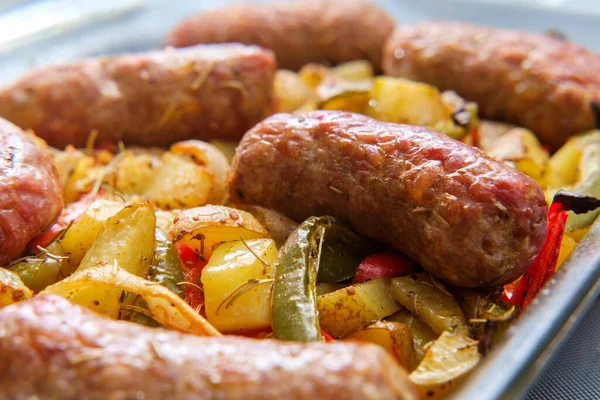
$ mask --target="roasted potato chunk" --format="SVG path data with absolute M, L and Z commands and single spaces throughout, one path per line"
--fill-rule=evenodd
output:
M 413 345 L 413 338 L 410 328 L 400 323 L 385 321 L 378 321 L 350 335 L 345 340 L 354 340 L 373 343 L 381 346 L 394 356 L 401 365 L 409 371 L 413 370 L 416 367 L 417 361 L 415 349 Z
M 482 357 L 478 352 L 478 342 L 456 333 L 443 332 L 439 338 L 428 348 L 423 359 L 418 366 L 409 376 L 410 380 L 415 384 L 422 398 L 433 399 L 441 398 L 458 385 L 477 364 Z
M 186 210 L 180 213 L 174 222 L 173 233 L 174 240 L 193 248 L 203 259 L 208 260 L 214 249 L 219 244 L 243 239 L 248 240 L 259 238 L 270 238 L 269 232 L 249 213 L 244 211 L 222 206 L 209 205 Z
M 273 274 L 273 266 L 277 259 L 277 249 L 272 239 L 254 239 L 246 241 L 239 240 L 218 246 L 213 253 L 208 263 L 203 269 L 201 278 L 204 290 L 206 315 L 209 322 L 222 332 L 227 333 L 233 333 L 246 330 L 256 330 L 270 328 L 271 324 L 271 290 Z
M 431 327 L 434 332 L 440 334 L 444 331 L 448 331 L 458 333 L 468 337 L 469 331 L 466 319 L 460 306 L 454 297 L 443 288 L 439 282 L 432 280 L 428 272 L 421 272 L 401 277 L 392 279 L 391 284 L 391 292 L 397 301 L 425 323 Z
M 541 145 L 535 135 L 531 131 L 521 128 L 515 128 L 505 134 L 496 140 L 487 150 L 487 154 L 500 161 L 512 163 L 518 170 L 528 175 L 537 181 L 542 183 L 542 178 L 545 173 L 549 158 L 547 151 Z
M 84 257 L 78 269 L 82 270 L 96 266 L 101 261 L 110 264 L 115 263 L 127 271 L 138 276 L 146 276 L 153 257 L 155 245 L 154 233 L 156 226 L 156 220 L 153 206 L 148 201 L 127 206 L 118 213 L 107 219 L 96 239 Z
M 28 299 L 32 297 L 33 293 L 21 280 L 18 275 L 4 268 L 0 268 L 0 308 L 14 303 L 19 301 Z
M 279 112 L 293 112 L 305 103 L 307 102 L 316 100 L 316 94 L 313 88 L 306 83 L 297 73 L 287 70 L 277 70 L 274 81 L 274 88 L 275 94 L 279 102 Z
M 318 297 L 317 303 L 318 307 L 320 324 L 323 329 L 335 338 L 342 338 L 358 330 L 372 322 L 379 320 L 398 311 L 400 306 L 390 293 L 390 280 L 386 276 L 352 285 Z
M 417 318 L 406 309 L 402 309 L 402 310 L 386 318 L 387 321 L 400 323 L 405 325 L 410 328 L 416 353 L 417 360 L 420 361 L 423 359 L 426 345 L 431 342 L 437 339 L 439 335 L 435 334 L 430 327 Z
M 87 308 L 116 319 L 122 311 L 135 310 L 139 312 L 147 312 L 149 316 L 166 327 L 184 332 L 210 336 L 219 336 L 220 334 L 212 325 L 196 312 L 182 299 L 165 287 L 136 276 L 116 266 L 100 262 L 97 266 L 80 271 L 65 279 L 47 288 L 41 293 L 59 295 Z M 121 294 L 126 292 L 131 294 L 135 297 L 139 296 L 147 305 L 147 309 L 136 309 L 132 306 L 124 305 L 119 301 L 119 297 L 106 296 L 115 293 Z
M 60 243 L 64 251 L 69 257 L 69 263 L 74 266 L 78 266 L 100 232 L 106 220 L 113 216 L 124 208 L 124 204 L 119 202 L 109 200 L 99 199 L 93 202 L 65 233 Z

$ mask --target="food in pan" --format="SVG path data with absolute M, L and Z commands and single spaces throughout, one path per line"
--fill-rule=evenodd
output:
M 363 59 L 332 66 L 312 62 L 276 72 L 272 53 L 262 48 L 230 44 L 203 46 L 52 67 L 20 80 L 2 91 L 0 110 L 12 109 L 17 100 L 23 116 L 44 116 L 36 126 L 16 121 L 48 140 L 56 148 L 4 121 L 1 140 L 10 140 L 1 168 L 12 180 L 0 180 L 0 199 L 8 199 L 0 215 L 37 216 L 40 224 L 2 225 L 21 229 L 28 237 L 8 236 L 12 244 L 0 268 L 0 324 L 0 397 L 81 398 L 281 398 L 441 398 L 460 385 L 521 312 L 529 307 L 535 296 L 586 233 L 599 214 L 598 130 L 573 135 L 554 155 L 547 150 L 548 139 L 525 128 L 478 119 L 478 103 L 455 87 L 442 87 L 398 77 L 374 76 L 380 65 Z M 184 115 L 174 110 L 192 96 L 191 84 L 201 93 Z M 93 78 L 92 69 L 101 75 L 93 86 L 77 87 L 81 77 Z M 302 8 L 281 5 L 272 14 L 295 13 Z M 227 122 L 217 130 L 206 122 L 218 116 Z M 344 14 L 344 7 L 338 7 L 314 15 Z M 152 75 L 155 90 L 136 80 Z M 93 93 L 97 100 L 64 105 Z M 113 88 L 123 96 L 106 103 Z M 189 72 L 196 66 L 207 66 L 200 75 Z M 36 155 L 36 163 L 25 162 L 27 153 Z M 166 125 L 151 125 L 159 114 Z M 143 96 L 130 91 L 141 84 Z M 246 101 L 237 96 L 247 88 Z M 120 75 L 124 65 L 132 75 Z
M 600 68 L 600 56 L 566 40 L 551 36 L 521 31 L 501 30 L 455 22 L 428 22 L 397 27 L 388 40 L 384 52 L 383 70 L 386 75 L 397 76 L 422 81 L 436 86 L 443 90 L 454 90 L 469 100 L 477 102 L 484 117 L 512 122 L 534 131 L 543 142 L 557 148 L 574 134 L 591 129 L 595 126 L 594 109 L 598 110 L 600 99 L 600 79 L 597 72 Z
M 359 0 L 344 1 L 340 0 L 306 0 L 294 2 L 276 2 L 263 4 L 248 2 L 234 3 L 218 8 L 210 9 L 191 16 L 180 22 L 167 37 L 166 43 L 175 47 L 182 47 L 202 43 L 216 43 L 239 42 L 247 44 L 253 44 L 272 49 L 276 56 L 278 64 L 281 68 L 297 69 L 310 62 L 332 63 L 336 64 L 348 61 L 364 59 L 368 60 L 379 70 L 383 46 L 394 26 L 393 20 L 379 7 L 367 1 Z
M 323 343 L 302 344 L 236 337 L 204 337 L 152 329 L 121 321 L 112 321 L 55 296 L 46 295 L 0 310 L 2 333 L 0 337 L 0 387 L 5 398 L 27 398 L 33 396 L 46 399 L 115 398 L 132 399 L 144 394 L 145 399 L 186 399 L 193 398 L 216 399 L 279 399 L 283 398 L 306 399 L 339 397 L 346 399 L 417 399 L 416 393 L 404 370 L 382 349 L 370 344 L 344 343 L 327 344 Z M 51 376 L 47 372 L 50 367 L 54 372 Z
M 0 147 L 2 151 L 0 162 L 0 264 L 4 265 L 21 254 L 30 240 L 42 230 L 51 224 L 59 214 L 63 205 L 62 188 L 58 180 L 58 174 L 50 158 L 36 143 L 37 138 L 7 121 L 0 119 Z
M 177 141 L 188 139 L 240 139 L 244 132 L 271 112 L 273 104 L 272 81 L 276 66 L 273 54 L 265 49 L 237 44 L 195 46 L 187 49 L 158 51 L 141 54 L 92 59 L 66 65 L 59 65 L 30 72 L 0 92 L 0 116 L 26 129 L 32 129 L 52 146 L 63 147 L 68 144 L 83 147 L 92 132 L 96 132 L 98 141 L 122 141 L 127 144 L 166 146 Z
M 459 286 L 487 286 L 508 283 L 520 276 L 537 255 L 545 237 L 547 205 L 543 192 L 534 180 L 506 165 L 488 157 L 482 152 L 430 130 L 410 126 L 379 122 L 364 116 L 338 111 L 316 111 L 301 115 L 277 114 L 258 124 L 246 134 L 238 147 L 231 174 L 230 189 L 233 200 L 258 204 L 281 212 L 297 220 L 303 220 L 312 215 L 331 215 L 347 223 L 357 232 L 399 249 L 437 277 Z

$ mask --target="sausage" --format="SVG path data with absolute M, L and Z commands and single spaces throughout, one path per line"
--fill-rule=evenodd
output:
M 556 148 L 561 145 L 572 135 L 595 127 L 591 103 L 600 101 L 600 56 L 565 40 L 541 34 L 514 30 L 502 30 L 454 22 L 427 22 L 397 27 L 385 45 L 383 67 L 384 72 L 389 75 L 422 81 L 436 86 L 443 90 L 454 90 L 466 99 L 477 102 L 484 117 L 515 123 L 532 130 L 546 143 Z
M 394 23 L 384 10 L 369 2 L 360 0 L 306 0 L 293 2 L 282 2 L 270 4 L 244 3 L 231 4 L 223 7 L 204 11 L 183 20 L 171 31 L 166 40 L 168 44 L 177 47 L 182 47 L 200 43 L 212 43 L 235 42 L 258 45 L 274 50 L 280 67 L 295 70 L 310 62 L 339 63 L 360 59 L 368 59 L 379 71 L 381 62 L 382 50 L 386 40 L 393 29 Z
M 415 389 L 404 370 L 381 348 L 372 344 L 320 343 L 307 344 L 235 337 L 202 337 L 159 329 L 149 328 L 129 322 L 110 320 L 56 296 L 44 295 L 3 308 L 0 315 L 0 399 L 42 398 L 47 399 L 206 399 L 346 399 L 417 399 Z
M 281 212 L 298 221 L 314 215 L 331 215 L 347 223 L 358 233 L 391 245 L 417 261 L 432 274 L 458 286 L 472 287 L 504 284 L 519 277 L 536 256 L 545 237 L 547 205 L 542 191 L 535 181 L 511 167 L 492 159 L 479 150 L 428 129 L 378 121 L 362 115 L 336 111 L 314 111 L 303 115 L 277 114 L 265 120 L 246 133 L 237 149 L 229 179 L 231 200 L 258 204 Z
M 0 118 L 0 148 L 2 152 L 0 159 L 0 266 L 4 266 L 9 262 L 21 255 L 28 242 L 56 219 L 60 213 L 63 206 L 62 188 L 60 184 L 57 171 L 50 158 L 37 143 L 35 138 L 11 123 Z
M 252 46 L 229 44 L 198 46 L 180 50 L 172 49 L 146 53 L 80 61 L 72 64 L 53 66 L 28 73 L 16 82 L 0 91 L 0 115 L 23 128 L 30 128 L 52 146 L 61 147 L 70 144 L 80 147 L 84 146 L 91 132 L 97 130 L 99 141 L 123 141 L 127 144 L 166 146 L 174 142 L 190 139 L 240 139 L 244 132 L 273 111 L 274 101 L 272 90 L 276 65 L 271 51 Z

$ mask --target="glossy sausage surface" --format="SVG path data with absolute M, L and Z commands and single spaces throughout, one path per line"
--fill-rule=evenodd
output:
M 396 399 L 417 400 L 415 390 L 406 373 L 388 353 L 381 348 L 370 344 L 334 343 L 318 343 L 306 344 L 234 337 L 202 337 L 146 327 L 128 322 L 111 320 L 75 305 L 60 297 L 45 295 L 0 309 L 0 399 L 40 398 L 45 399 L 241 399 Z
M 50 158 L 44 151 L 33 136 L 7 121 L 0 118 L 0 266 L 4 266 L 12 260 L 20 256 L 29 241 L 57 218 L 63 206 L 62 188 L 59 182 L 58 174 Z
M 566 40 L 532 32 L 503 30 L 454 22 L 435 21 L 397 27 L 385 45 L 383 67 L 384 74 L 422 81 L 436 86 L 443 90 L 454 90 L 467 99 L 478 103 L 481 114 L 485 117 L 514 123 L 532 130 L 546 143 L 556 148 L 561 145 L 572 135 L 593 128 L 595 124 L 591 103 L 600 101 L 600 56 Z
M 298 69 L 310 62 L 339 63 L 359 59 L 368 59 L 376 69 L 380 69 L 382 50 L 385 42 L 394 27 L 394 22 L 381 8 L 367 1 L 359 0 L 304 0 L 306 1 L 278 2 L 263 4 L 249 2 L 235 3 L 219 8 L 203 11 L 180 22 L 168 36 L 167 43 L 178 48 L 200 43 L 213 43 L 236 42 L 259 45 L 274 50 L 280 68 Z
M 246 134 L 237 149 L 230 174 L 230 189 L 232 200 L 258 204 L 282 212 L 298 222 L 310 216 L 331 215 L 349 224 L 357 232 L 395 247 L 420 263 L 433 274 L 456 285 L 470 287 L 505 284 L 520 276 L 537 255 L 545 236 L 547 207 L 543 192 L 535 181 L 511 167 L 492 159 L 479 150 L 425 128 L 381 122 L 362 115 L 336 111 L 315 111 L 303 115 L 277 114 L 261 122 Z
M 31 128 L 51 145 L 61 148 L 68 144 L 83 148 L 93 130 L 98 132 L 97 143 L 107 140 L 113 142 L 121 140 L 128 144 L 165 146 L 185 139 L 239 139 L 246 130 L 273 112 L 274 100 L 272 93 L 273 80 L 276 66 L 272 52 L 255 46 L 245 46 L 237 44 L 195 46 L 187 49 L 169 49 L 153 52 L 87 60 L 44 68 L 28 73 L 11 85 L 0 90 L 0 115 L 23 128 Z

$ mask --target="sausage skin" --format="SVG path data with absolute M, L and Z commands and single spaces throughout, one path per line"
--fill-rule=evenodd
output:
M 0 399 L 30 398 L 57 399 L 238 399 L 242 400 L 261 399 L 404 399 L 417 400 L 415 389 L 404 370 L 383 349 L 371 344 L 327 343 L 306 344 L 234 337 L 202 337 L 146 327 L 128 322 L 110 320 L 56 296 L 44 295 L 3 308 L 0 315 Z
M 272 89 L 276 64 L 271 51 L 252 46 L 228 44 L 195 46 L 187 49 L 168 49 L 154 52 L 80 61 L 70 64 L 53 66 L 30 72 L 0 92 L 0 115 L 23 128 L 30 128 L 52 146 L 63 147 L 69 143 L 77 147 L 84 147 L 91 131 L 99 131 L 98 141 L 123 141 L 127 144 L 166 146 L 174 142 L 190 139 L 240 139 L 244 132 L 273 111 L 274 101 Z
M 382 50 L 386 40 L 393 29 L 394 23 L 384 10 L 369 2 L 361 0 L 306 0 L 291 2 L 276 2 L 272 4 L 244 3 L 235 3 L 219 8 L 204 11 L 186 18 L 177 25 L 167 37 L 166 42 L 175 47 L 182 47 L 200 43 L 213 43 L 236 42 L 259 45 L 274 50 L 280 67 L 295 70 L 310 62 L 339 63 L 359 59 L 368 59 L 378 71 L 381 63 Z
M 436 86 L 443 90 L 454 90 L 467 99 L 478 103 L 481 114 L 485 117 L 514 123 L 531 129 L 546 143 L 556 148 L 563 144 L 571 135 L 594 128 L 594 118 L 591 103 L 600 101 L 600 56 L 566 40 L 541 34 L 514 30 L 502 30 L 454 22 L 427 22 L 397 27 L 387 42 L 384 51 L 383 69 L 385 74 L 422 81 Z
M 0 148 L 2 152 L 0 159 L 0 266 L 4 266 L 9 262 L 20 256 L 29 241 L 55 220 L 60 213 L 63 206 L 62 188 L 60 184 L 57 171 L 50 158 L 37 143 L 33 135 L 25 132 L 11 123 L 0 118 Z
M 377 121 L 362 115 L 336 111 L 315 111 L 303 115 L 277 114 L 265 120 L 246 133 L 237 149 L 229 179 L 232 201 L 244 201 L 275 209 L 298 221 L 314 215 L 331 215 L 349 224 L 356 232 L 391 245 L 417 261 L 434 275 L 458 286 L 473 287 L 505 284 L 519 277 L 536 256 L 545 238 L 547 205 L 542 191 L 535 181 L 511 167 L 492 159 L 479 150 L 428 129 Z

